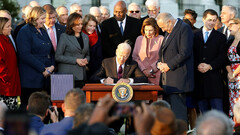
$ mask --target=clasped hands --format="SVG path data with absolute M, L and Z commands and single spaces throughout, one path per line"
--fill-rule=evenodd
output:
M 105 85 L 106 84 L 113 84 L 114 83 L 114 79 L 113 79 L 110 77 L 107 78 L 103 80 L 105 81 L 103 81 Z M 120 78 L 122 79 L 119 79 L 117 83 L 128 83 L 131 81 L 128 79 Z
M 86 66 L 88 64 L 88 60 L 86 58 L 82 59 L 78 58 L 77 57 L 76 62 L 79 66 Z
M 168 72 L 170 68 L 168 67 L 167 63 L 158 62 L 157 64 L 157 68 L 163 73 L 164 73 Z
M 234 74 L 231 72 L 228 73 L 228 78 L 229 82 L 235 82 L 235 74 Z
M 211 69 L 211 65 L 209 64 L 204 63 L 200 63 L 198 66 L 198 71 L 202 73 L 205 73 Z
M 43 71 L 43 76 L 46 77 L 50 76 L 50 75 L 54 70 L 55 67 L 53 65 L 49 67 L 46 67 L 44 73 Z

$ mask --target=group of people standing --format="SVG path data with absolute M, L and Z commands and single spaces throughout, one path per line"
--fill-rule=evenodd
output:
M 162 87 L 164 91 L 163 99 L 167 100 L 171 104 L 171 108 L 175 114 L 177 118 L 183 119 L 187 121 L 187 102 L 195 102 L 192 100 L 187 100 L 190 92 L 195 91 L 190 96 L 196 99 L 201 112 L 205 112 L 211 108 L 223 111 L 224 107 L 223 103 L 224 91 L 229 92 L 230 102 L 230 111 L 229 115 L 232 116 L 232 107 L 239 97 L 240 57 L 238 54 L 240 37 L 240 19 L 236 17 L 236 8 L 232 6 L 223 6 L 221 14 L 222 21 L 225 25 L 222 32 L 214 29 L 218 16 L 217 12 L 211 9 L 204 11 L 203 16 L 203 21 L 204 25 L 201 29 L 197 29 L 194 25 L 197 16 L 192 12 L 186 13 L 184 19 L 188 20 L 190 25 L 186 24 L 180 19 L 176 19 L 169 13 L 159 13 L 160 9 L 158 1 L 154 0 L 147 0 L 146 5 L 148 9 L 148 16 L 140 19 L 136 14 L 140 11 L 128 10 L 125 1 L 118 1 L 114 7 L 114 16 L 108 19 L 103 12 L 102 14 L 106 17 L 104 21 L 101 19 L 101 11 L 107 10 L 95 7 L 90 9 L 90 14 L 83 16 L 81 6 L 75 3 L 70 7 L 70 14 L 67 18 L 68 12 L 67 7 L 61 6 L 56 9 L 51 5 L 47 4 L 42 7 L 38 6 L 32 7 L 28 5 L 31 10 L 26 15 L 25 24 L 18 28 L 15 43 L 11 39 L 11 18 L 10 13 L 3 11 L 0 12 L 0 46 L 0 88 L 4 90 L 0 92 L 0 100 L 4 100 L 11 109 L 16 108 L 17 96 L 21 96 L 21 100 L 23 104 L 27 104 L 27 100 L 31 93 L 38 91 L 45 90 L 50 94 L 50 80 L 49 76 L 53 73 L 58 73 L 73 74 L 75 82 L 75 87 L 83 87 L 86 82 L 100 82 L 101 78 L 94 80 L 95 76 L 103 69 L 102 59 L 116 56 L 124 59 L 124 63 L 120 64 L 121 69 L 124 73 L 125 61 L 136 61 L 140 70 L 145 76 L 149 82 Z M 125 56 L 121 53 L 117 53 L 118 45 L 126 41 L 131 46 L 126 48 L 131 51 Z M 127 13 L 136 17 L 136 19 L 127 15 Z M 118 73 L 119 68 L 118 66 L 114 72 Z M 129 82 L 134 83 L 130 77 Z M 15 106 L 11 107 L 12 102 Z M 193 96 L 196 93 L 197 97 Z

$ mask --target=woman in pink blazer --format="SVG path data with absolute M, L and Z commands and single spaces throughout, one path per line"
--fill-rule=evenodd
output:
M 160 70 L 157 69 L 156 64 L 158 60 L 159 56 L 158 53 L 160 49 L 161 45 L 162 42 L 164 37 L 160 35 L 159 34 L 159 28 L 155 19 L 151 18 L 148 18 L 144 20 L 141 31 L 142 35 L 143 36 L 139 36 L 136 40 L 135 45 L 132 56 L 134 61 L 135 60 L 138 64 L 138 65 L 141 70 L 145 75 L 148 79 L 149 83 L 152 83 L 156 85 L 159 85 L 160 75 Z

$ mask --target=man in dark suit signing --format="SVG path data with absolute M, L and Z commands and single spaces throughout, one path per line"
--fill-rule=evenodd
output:
M 157 22 L 159 27 L 166 33 L 162 44 L 159 53 L 159 59 L 157 65 L 157 67 L 161 72 L 160 84 L 164 91 L 164 99 L 168 101 L 171 105 L 171 108 L 178 119 L 182 119 L 187 121 L 186 93 L 193 91 L 194 86 L 193 65 L 193 36 L 192 31 L 189 25 L 185 23 L 180 19 L 176 19 L 169 13 L 160 13 L 157 17 Z
M 131 46 L 127 43 L 122 43 L 117 46 L 116 55 L 116 57 L 108 58 L 103 60 L 101 69 L 96 75 L 94 80 L 99 80 L 102 82 L 100 83 L 108 84 L 119 83 L 123 82 L 131 84 L 132 83 L 142 83 L 147 82 L 147 79 L 138 67 L 137 63 L 135 61 L 128 59 L 129 56 L 131 52 Z
M 202 29 L 194 34 L 194 46 L 195 78 L 195 89 L 198 96 L 198 102 L 200 111 L 203 113 L 207 111 L 212 108 L 223 112 L 223 104 L 222 100 L 223 96 L 223 82 L 221 76 L 221 69 L 225 62 L 227 52 L 226 51 L 226 36 L 220 32 L 215 30 L 214 27 L 216 23 L 218 17 L 217 12 L 211 9 L 207 9 L 203 14 L 203 21 L 204 25 Z
M 130 17 L 126 15 L 127 11 L 126 4 L 124 1 L 118 1 L 114 7 L 114 17 L 110 18 L 106 20 L 102 23 L 102 28 L 101 32 L 102 36 L 102 44 L 103 58 L 115 57 L 115 51 L 118 45 L 126 40 L 128 40 L 133 43 L 131 43 L 131 47 L 134 48 L 135 41 L 137 37 L 141 34 L 140 31 L 141 29 L 140 22 L 138 19 Z

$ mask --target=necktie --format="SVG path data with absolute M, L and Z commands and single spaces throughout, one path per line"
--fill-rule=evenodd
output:
M 120 65 L 118 69 L 118 79 L 122 78 L 122 66 Z
M 122 23 L 124 22 L 120 22 L 120 27 L 121 33 L 123 36 L 123 28 Z
M 227 27 L 224 34 L 226 35 L 227 39 L 228 37 L 228 29 Z
M 53 30 L 51 26 L 50 31 L 50 37 L 54 50 L 55 52 L 56 50 L 56 46 L 57 48 L 56 42 L 55 35 Z
M 206 43 L 208 39 L 208 32 L 209 34 L 208 30 L 206 33 L 205 31 L 204 43 Z

